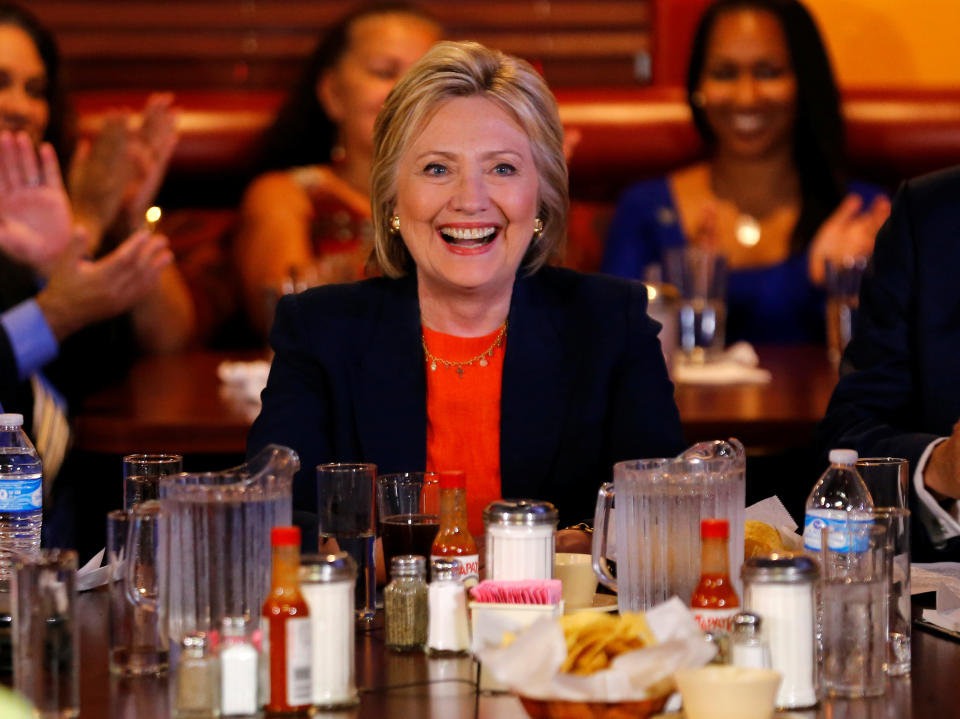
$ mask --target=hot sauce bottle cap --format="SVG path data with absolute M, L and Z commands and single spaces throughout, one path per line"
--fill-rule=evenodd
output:
M 729 523 L 727 519 L 709 518 L 701 520 L 701 538 L 712 538 L 727 539 L 729 536 Z
M 465 489 L 466 485 L 465 472 L 460 470 L 439 471 L 439 487 L 441 490 L 456 489 Z
M 301 542 L 301 534 L 299 526 L 278 526 L 271 529 L 271 546 L 295 546 L 299 547 Z

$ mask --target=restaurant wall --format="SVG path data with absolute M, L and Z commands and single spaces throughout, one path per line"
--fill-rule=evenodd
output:
M 827 41 L 841 84 L 846 87 L 927 88 L 960 88 L 960 44 L 956 41 L 960 30 L 960 2 L 956 0 L 923 0 L 912 2 L 905 0 L 804 0 L 816 16 Z

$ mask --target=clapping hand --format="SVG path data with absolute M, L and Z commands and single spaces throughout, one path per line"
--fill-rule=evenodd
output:
M 54 150 L 48 142 L 41 145 L 38 155 L 29 136 L 24 132 L 16 133 L 2 132 L 0 136 L 0 247 L 16 260 L 28 265 L 42 275 L 48 274 L 54 263 L 69 243 L 72 233 L 72 215 Z
M 85 258 L 87 241 L 82 230 L 77 232 L 52 273 L 45 287 L 37 296 L 37 301 L 57 339 L 61 340 L 88 325 L 129 311 L 156 286 L 162 272 L 173 260 L 166 238 L 143 230 L 133 234 L 108 255 L 94 261 Z
M 810 279 L 814 284 L 821 285 L 824 280 L 825 270 L 824 261 L 840 262 L 852 258 L 869 256 L 872 252 L 876 235 L 890 213 L 890 200 L 884 196 L 877 196 L 869 208 L 861 212 L 863 203 L 862 199 L 856 194 L 850 194 L 841 203 L 829 218 L 823 223 L 812 241 L 808 257 L 808 271 Z
M 172 108 L 173 96 L 169 94 L 155 94 L 148 97 L 139 126 L 135 126 L 129 112 L 111 112 L 94 140 L 82 142 L 74 156 L 69 175 L 70 193 L 78 220 L 90 235 L 91 251 L 97 248 L 104 232 L 119 221 L 122 235 L 142 224 L 144 212 L 154 197 L 164 176 L 177 139 L 175 114 Z

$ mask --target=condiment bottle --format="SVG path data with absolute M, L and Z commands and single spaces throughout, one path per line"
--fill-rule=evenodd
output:
M 427 637 L 428 611 L 427 586 L 424 580 L 425 572 L 425 558 L 417 555 L 398 555 L 391 560 L 391 572 L 392 580 L 384 590 L 386 647 L 399 652 L 423 650 Z
M 553 578 L 555 539 L 558 515 L 554 506 L 547 502 L 528 500 L 499 500 L 486 506 L 483 515 L 486 537 L 486 575 L 489 580 L 536 580 Z
M 428 588 L 429 615 L 427 649 L 430 656 L 468 655 L 470 648 L 470 633 L 467 612 L 466 589 L 460 580 L 458 563 L 452 559 L 437 558 L 432 561 L 433 579 Z
M 702 630 L 712 632 L 719 637 L 718 644 L 723 650 L 732 629 L 732 617 L 739 612 L 740 602 L 729 575 L 729 522 L 725 519 L 708 518 L 701 521 L 701 577 L 691 599 L 691 606 L 696 619 Z
M 259 711 L 261 703 L 258 697 L 258 653 L 247 634 L 247 622 L 243 616 L 229 616 L 223 618 L 219 649 L 221 686 L 221 715 L 227 717 L 256 715 Z
M 456 562 L 460 581 L 468 585 L 475 584 L 479 579 L 479 557 L 477 545 L 469 531 L 466 508 L 466 486 L 465 473 L 461 471 L 440 471 L 439 476 L 439 529 L 431 549 L 431 561 L 442 558 L 452 558 Z
M 359 699 L 355 683 L 354 638 L 354 591 L 357 575 L 357 565 L 345 551 L 334 554 L 304 556 L 301 561 L 300 574 L 301 591 L 309 606 L 312 631 L 312 700 L 314 707 L 326 710 L 357 705 Z
M 869 514 L 874 505 L 869 491 L 856 469 L 857 451 L 850 449 L 832 449 L 829 454 L 830 465 L 814 486 L 807 500 L 803 533 L 804 549 L 816 555 L 821 549 L 821 535 L 825 527 L 844 529 L 848 521 L 872 521 Z M 841 542 L 833 549 L 842 550 L 846 530 L 831 535 Z
M 737 666 L 766 669 L 770 669 L 770 656 L 769 649 L 761 634 L 761 619 L 759 615 L 748 612 L 741 612 L 733 617 L 733 630 L 731 642 L 731 663 Z
M 744 563 L 741 574 L 744 584 L 744 604 L 746 610 L 761 616 L 764 637 L 769 645 L 771 668 L 781 673 L 783 678 L 776 699 L 777 707 L 783 709 L 800 709 L 814 706 L 817 702 L 814 684 L 815 658 L 815 590 L 820 568 L 816 560 L 806 555 L 787 552 L 749 558 Z
M 206 633 L 198 632 L 183 637 L 176 673 L 173 716 L 177 719 L 207 719 L 220 716 L 220 683 L 218 658 L 209 652 L 209 641 Z
M 265 692 L 265 708 L 268 712 L 283 713 L 305 712 L 310 707 L 312 686 L 311 675 L 311 631 L 308 607 L 300 591 L 298 576 L 299 562 L 300 530 L 297 526 L 275 527 L 271 530 L 271 543 L 273 547 L 272 572 L 272 587 L 262 609 L 262 639 L 263 653 L 267 660 L 269 684 Z

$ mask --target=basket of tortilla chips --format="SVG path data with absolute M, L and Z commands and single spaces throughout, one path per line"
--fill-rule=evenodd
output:
M 517 693 L 531 719 L 618 719 L 622 717 L 648 717 L 660 711 L 674 689 L 672 675 L 677 669 L 703 666 L 714 654 L 713 646 L 706 642 L 689 609 L 676 597 L 642 614 L 625 613 L 619 617 L 597 612 L 579 612 L 554 620 L 540 620 L 506 642 L 506 646 L 480 651 L 479 659 L 495 678 Z

